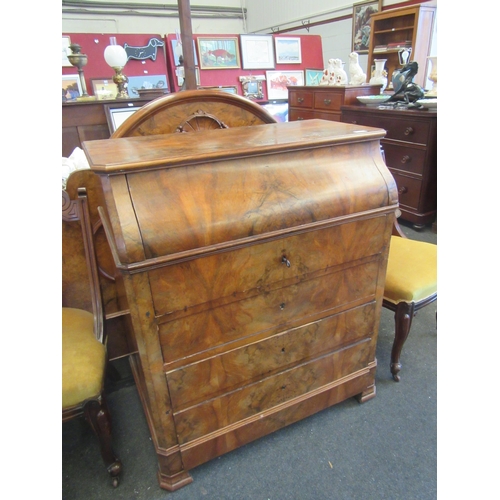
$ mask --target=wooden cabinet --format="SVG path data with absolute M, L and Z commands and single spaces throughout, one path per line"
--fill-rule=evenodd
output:
M 341 121 L 341 106 L 358 103 L 356 96 L 376 95 L 380 94 L 381 85 L 366 85 L 354 86 L 348 85 L 346 86 L 292 86 L 288 87 L 289 99 L 289 121 L 303 120 L 315 118 L 333 121 Z
M 69 157 L 76 147 L 82 147 L 83 141 L 105 139 L 111 136 L 105 109 L 106 105 L 141 106 L 151 100 L 151 98 L 132 98 L 129 100 L 125 99 L 121 100 L 102 100 L 62 103 L 62 157 Z
M 362 402 L 375 396 L 376 346 L 389 243 L 397 205 L 397 187 L 379 152 L 384 131 L 322 120 L 307 121 L 205 131 L 194 136 L 188 133 L 124 138 L 87 142 L 83 145 L 93 171 L 101 177 L 106 205 L 101 215 L 118 269 L 122 272 L 139 353 L 132 356 L 132 366 L 158 457 L 160 486 L 172 491 L 190 482 L 189 469 L 355 395 Z
M 437 205 L 437 112 L 433 111 L 382 109 L 359 106 L 347 106 L 342 108 L 342 120 L 347 123 L 384 128 L 387 132 L 386 137 L 381 141 L 385 154 L 386 163 L 395 179 L 398 186 L 400 209 L 402 213 L 401 218 L 412 222 L 417 230 L 436 219 Z
M 413 81 L 425 88 L 428 62 L 427 58 L 430 54 L 430 50 L 435 19 L 436 8 L 424 5 L 417 5 L 398 9 L 387 10 L 374 14 L 371 18 L 370 47 L 368 56 L 367 73 L 369 80 L 374 59 L 386 59 L 385 69 L 388 73 L 388 79 L 390 83 L 394 70 L 402 67 L 398 57 L 399 48 L 392 48 L 396 44 L 408 42 L 412 49 L 410 60 L 418 62 L 419 70 Z

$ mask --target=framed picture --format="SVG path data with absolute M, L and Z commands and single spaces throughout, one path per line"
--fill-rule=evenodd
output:
M 278 122 L 288 122 L 288 101 L 272 101 L 265 103 L 259 103 L 262 107 L 268 111 Z
M 298 37 L 275 37 L 276 59 L 277 64 L 301 64 L 301 39 Z
M 314 86 L 319 85 L 323 75 L 323 69 L 305 69 L 305 85 L 310 86 Z
M 71 67 L 72 65 L 68 59 L 67 55 L 72 53 L 72 52 L 69 47 L 71 45 L 71 41 L 69 36 L 62 36 L 62 66 L 67 67 Z
M 304 85 L 304 71 L 266 71 L 267 87 L 267 96 L 268 100 L 281 99 L 288 99 L 288 86 L 299 86 Z
M 176 67 L 181 65 L 180 60 L 180 56 L 183 56 L 182 42 L 179 38 L 179 40 L 175 39 L 176 40 L 171 40 L 172 49 L 174 58 L 174 63 Z M 198 66 L 198 62 L 196 50 L 195 42 L 193 39 L 194 66 Z
M 100 100 L 111 99 L 115 99 L 118 91 L 116 85 L 111 78 L 90 78 L 93 94 L 95 96 Z
M 242 65 L 243 69 L 275 69 L 273 39 L 273 35 L 245 35 L 243 33 L 240 37 L 242 56 Z
M 108 104 L 104 106 L 106 116 L 110 133 L 113 134 L 120 125 L 128 118 L 138 110 L 142 106 L 135 106 L 131 103 L 118 103 L 114 104 Z
M 75 74 L 76 75 L 62 75 L 62 102 L 66 102 L 75 100 L 82 95 L 82 90 L 79 75 Z
M 197 39 L 200 61 L 200 69 L 221 69 L 240 68 L 239 43 L 237 37 L 230 37 L 226 38 L 220 37 L 216 38 L 198 37 Z
M 238 95 L 237 87 L 235 86 L 208 86 L 204 87 L 199 85 L 198 89 L 204 89 L 219 90 L 229 93 Z
M 380 11 L 382 7 L 382 0 L 370 0 L 353 4 L 353 13 L 352 18 L 353 22 L 352 27 L 352 51 L 359 53 L 368 53 L 369 48 L 370 34 L 371 28 L 370 19 L 372 15 Z
M 127 89 L 128 93 L 131 98 L 139 97 L 139 90 L 146 89 L 154 89 L 163 90 L 168 92 L 168 81 L 166 75 L 152 75 L 147 74 L 140 76 L 128 76 L 128 85 Z

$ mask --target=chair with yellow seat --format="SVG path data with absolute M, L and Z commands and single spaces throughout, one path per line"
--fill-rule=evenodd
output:
M 400 382 L 399 372 L 402 366 L 400 362 L 401 351 L 410 331 L 412 320 L 417 311 L 437 300 L 437 245 L 410 239 L 406 237 L 396 221 L 391 239 L 383 301 L 383 307 L 395 312 L 395 337 L 391 354 L 391 372 L 395 381 Z
M 107 359 L 103 327 L 103 312 L 95 253 L 87 201 L 86 193 L 84 189 L 79 190 L 77 199 L 71 200 L 67 192 L 62 190 L 62 217 L 63 221 L 62 234 L 63 255 L 62 322 L 62 423 L 82 415 L 90 425 L 100 441 L 101 454 L 114 485 L 117 486 L 122 467 L 120 460 L 116 457 L 112 448 L 111 435 L 111 420 L 105 397 L 103 392 Z

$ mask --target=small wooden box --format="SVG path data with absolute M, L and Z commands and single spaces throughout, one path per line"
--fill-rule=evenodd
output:
M 133 360 L 134 372 L 159 462 L 159 484 L 172 491 L 190 482 L 189 469 L 352 396 L 364 401 L 375 395 L 375 353 L 389 242 L 397 204 L 396 185 L 381 157 L 380 143 L 384 130 L 319 120 L 310 120 L 190 133 L 84 142 L 84 148 L 93 170 L 101 176 L 107 206 L 101 212 L 116 264 L 124 278 L 139 353 Z

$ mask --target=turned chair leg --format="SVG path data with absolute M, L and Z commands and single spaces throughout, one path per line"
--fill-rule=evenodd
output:
M 84 407 L 84 412 L 85 418 L 92 428 L 100 442 L 101 454 L 108 471 L 112 479 L 113 487 L 117 486 L 122 467 L 120 460 L 115 455 L 112 447 L 111 424 L 111 418 L 105 398 L 102 394 L 99 398 L 87 402 Z
M 410 331 L 412 320 L 415 313 L 414 303 L 399 302 L 395 310 L 395 338 L 392 349 L 391 358 L 391 372 L 396 383 L 400 381 L 399 373 L 402 367 L 400 360 L 401 351 Z

